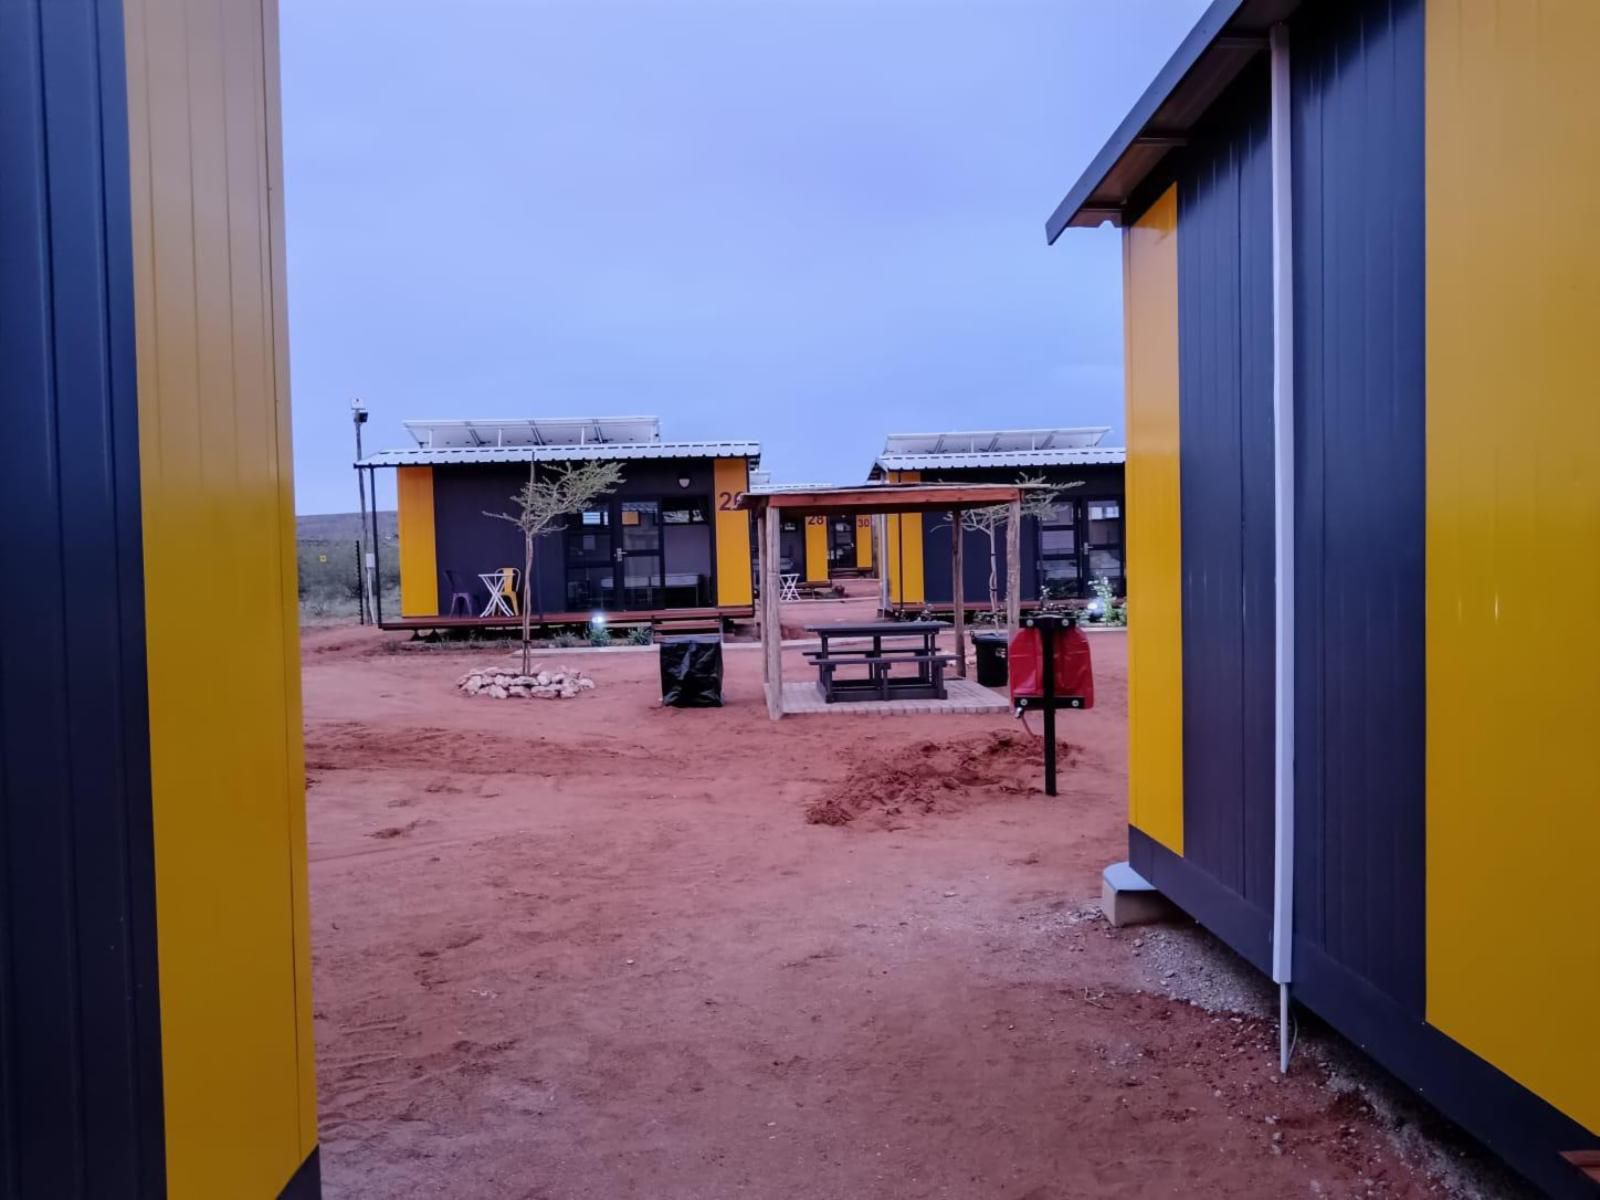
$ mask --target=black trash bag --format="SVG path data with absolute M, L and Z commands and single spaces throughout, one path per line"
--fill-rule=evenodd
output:
M 976 652 L 976 677 L 979 684 L 986 687 L 1002 687 L 1008 684 L 1008 637 L 1004 632 L 986 631 L 972 634 Z
M 718 635 L 686 635 L 663 638 L 659 644 L 659 655 L 663 705 L 673 707 L 720 707 L 722 703 L 722 638 Z

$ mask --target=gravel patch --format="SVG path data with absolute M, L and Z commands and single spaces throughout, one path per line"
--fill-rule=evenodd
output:
M 1309 1065 L 1323 1073 L 1328 1091 L 1366 1109 L 1400 1155 L 1423 1169 L 1450 1200 L 1537 1200 L 1538 1195 L 1470 1137 L 1463 1133 L 1326 1024 L 1299 1009 L 1291 1072 Z M 1191 1004 L 1208 1012 L 1264 1018 L 1277 1023 L 1277 986 L 1215 937 L 1193 922 L 1137 927 L 1116 931 L 1129 947 L 1138 986 L 1148 992 Z

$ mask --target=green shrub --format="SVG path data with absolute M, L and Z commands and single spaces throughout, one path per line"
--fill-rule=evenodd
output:
M 556 634 L 549 639 L 549 646 L 553 648 L 575 648 L 585 644 L 586 640 L 573 633 L 564 631 Z
M 636 646 L 647 646 L 653 644 L 653 628 L 648 625 L 639 625 L 630 629 L 627 636 L 628 644 Z

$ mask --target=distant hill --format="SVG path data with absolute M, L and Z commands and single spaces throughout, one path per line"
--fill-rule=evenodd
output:
M 301 515 L 297 519 L 297 533 L 300 541 L 344 541 L 353 543 L 362 533 L 359 512 Z M 377 513 L 379 533 L 381 537 L 387 541 L 397 536 L 397 514 L 391 510 Z

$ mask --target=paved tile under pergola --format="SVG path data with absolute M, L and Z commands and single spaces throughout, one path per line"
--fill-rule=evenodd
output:
M 946 678 L 947 699 L 930 699 L 872 700 L 826 703 L 815 681 L 787 681 L 783 683 L 783 710 L 786 715 L 829 715 L 880 716 L 958 714 L 978 715 L 1008 712 L 1010 706 L 1006 697 L 969 679 Z

